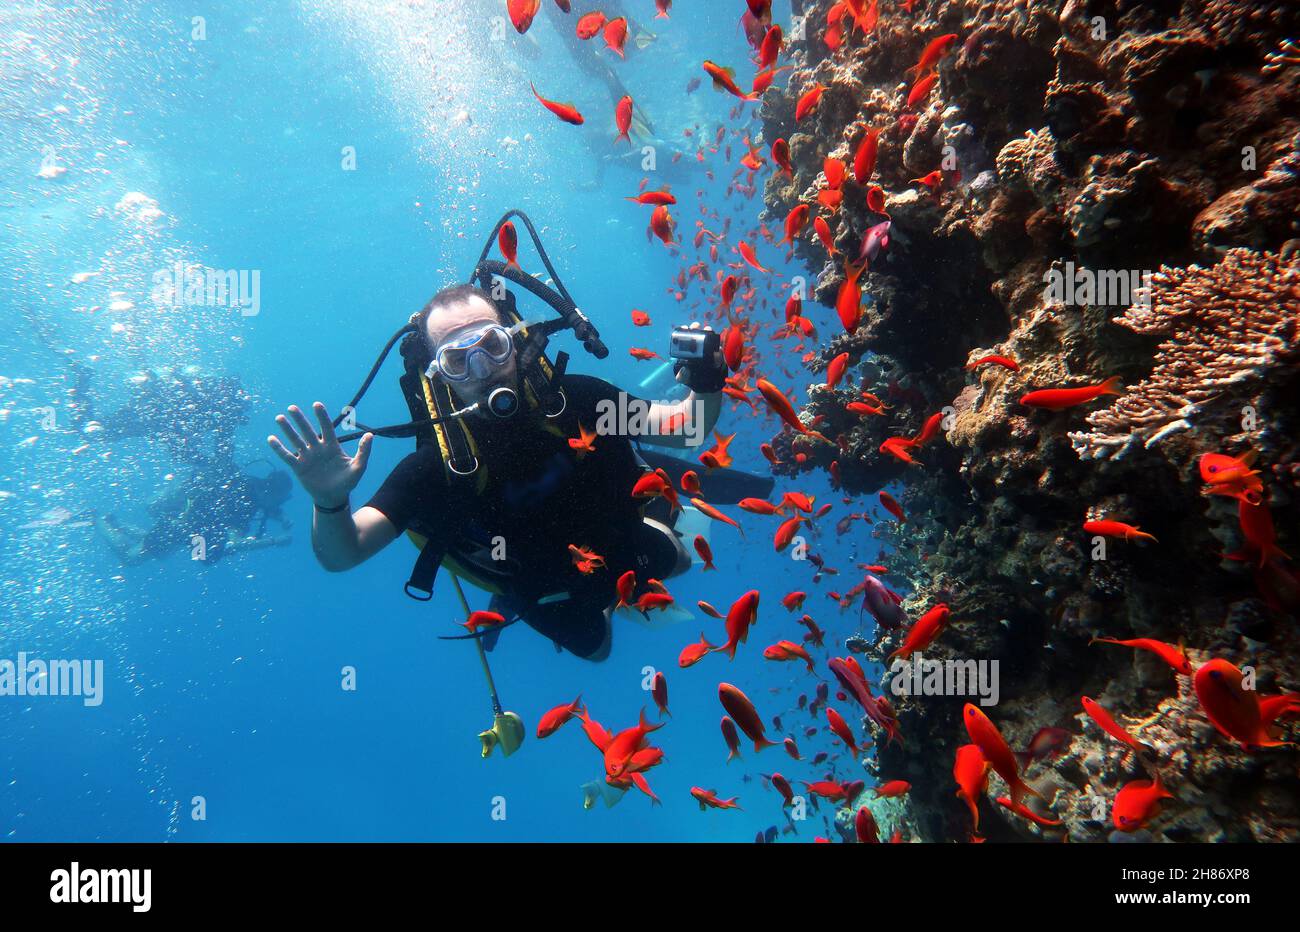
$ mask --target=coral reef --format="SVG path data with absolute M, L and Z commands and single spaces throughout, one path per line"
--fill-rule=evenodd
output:
M 929 658 L 998 660 L 1001 697 L 986 712 L 1016 749 L 1045 726 L 1067 729 L 1071 741 L 1060 757 L 1031 763 L 1027 777 L 1045 799 L 1031 804 L 1064 824 L 1045 829 L 991 802 L 1004 791 L 997 775 L 981 811 L 980 833 L 991 840 L 1300 841 L 1299 755 L 1293 747 L 1245 751 L 1215 732 L 1190 685 L 1154 656 L 1092 638 L 1151 638 L 1186 646 L 1193 666 L 1218 657 L 1258 672 L 1261 693 L 1300 689 L 1297 577 L 1292 563 L 1226 559 L 1245 545 L 1234 500 L 1204 495 L 1196 464 L 1204 453 L 1255 453 L 1282 549 L 1300 549 L 1300 365 L 1300 67 L 1287 40 L 1300 31 L 1300 6 L 1223 0 L 1136 4 L 1081 0 L 942 0 L 909 10 L 884 0 L 871 30 L 849 28 L 834 52 L 823 39 L 831 0 L 802 3 L 807 29 L 792 46 L 791 80 L 763 98 L 764 138 L 789 140 L 795 177 L 773 174 L 764 193 L 771 220 L 817 198 L 827 156 L 851 162 L 866 126 L 880 130 L 874 183 L 883 187 L 892 240 L 864 274 L 864 316 L 857 330 L 832 336 L 808 363 L 814 373 L 849 352 L 849 376 L 835 389 L 813 389 L 805 413 L 836 446 L 783 434 L 774 440 L 787 472 L 835 467 L 844 491 L 861 495 L 901 479 L 908 523 L 877 524 L 891 570 L 910 581 L 909 618 L 942 601 L 952 605 L 954 621 L 925 653 Z M 894 698 L 906 745 L 880 744 L 872 764 L 884 778 L 911 781 L 907 812 L 893 817 L 928 842 L 969 839 L 970 815 L 953 793 L 952 760 L 966 741 L 960 695 Z M 864 186 L 849 178 L 831 222 L 837 256 L 809 234 L 795 252 L 817 276 L 816 298 L 830 307 L 867 230 L 887 217 L 866 207 Z M 1108 808 L 1123 784 L 1155 773 L 1174 796 L 1162 813 L 1137 833 L 1115 833 Z M 1118 376 L 1121 393 L 1055 412 L 1019 403 L 1030 390 L 1092 386 Z M 937 63 L 934 89 L 909 109 L 905 102 L 919 75 L 907 73 L 928 41 L 947 32 L 959 37 Z M 879 450 L 885 437 L 914 435 L 934 412 L 945 413 L 943 434 L 908 466 Z M 1080 708 L 1086 694 L 1153 750 L 1140 756 L 1103 732 Z M 1080 525 L 1097 517 L 1128 521 L 1155 535 L 1157 542 L 1107 539 L 1102 550 Z M 796 124 L 794 101 L 817 82 L 828 87 L 817 110 Z M 862 417 L 844 410 L 863 391 L 887 402 L 885 415 Z M 881 661 L 901 643 L 901 633 L 878 632 L 866 656 Z M 968 365 L 992 353 L 1017 360 L 1020 370 Z M 915 183 L 936 170 L 937 184 Z

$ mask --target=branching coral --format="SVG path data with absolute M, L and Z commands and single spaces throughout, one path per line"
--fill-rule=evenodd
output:
M 1139 443 L 1148 448 L 1168 436 L 1191 428 L 1195 418 L 1208 404 L 1250 399 L 1261 387 L 1275 367 L 1294 362 L 1300 352 L 1300 266 L 1282 261 L 1279 255 L 1234 248 L 1215 267 L 1162 268 L 1153 278 L 1151 301 L 1133 306 L 1114 322 L 1140 334 L 1163 335 L 1151 374 L 1108 408 L 1088 415 L 1091 431 L 1070 433 L 1071 443 L 1082 458 L 1120 458 Z

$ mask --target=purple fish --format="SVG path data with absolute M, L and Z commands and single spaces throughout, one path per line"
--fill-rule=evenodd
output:
M 864 593 L 862 607 L 870 612 L 878 625 L 891 630 L 899 628 L 908 620 L 906 614 L 901 608 L 901 597 L 891 591 L 876 576 L 868 574 L 864 581 Z
M 858 263 L 869 263 L 874 260 L 881 250 L 888 247 L 891 222 L 887 220 L 871 227 L 866 233 L 863 239 L 858 257 Z

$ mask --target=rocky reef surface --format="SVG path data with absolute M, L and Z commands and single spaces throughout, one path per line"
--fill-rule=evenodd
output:
M 1255 452 L 1279 546 L 1294 554 L 1300 544 L 1300 68 L 1277 50 L 1300 31 L 1300 5 L 1284 0 L 1092 0 L 879 0 L 871 29 L 856 28 L 830 0 L 795 1 L 805 27 L 787 40 L 794 71 L 763 101 L 764 140 L 788 139 L 794 176 L 774 172 L 764 191 L 769 220 L 779 224 L 801 202 L 829 220 L 837 256 L 810 232 L 794 248 L 816 279 L 814 297 L 831 308 L 867 230 L 888 219 L 891 239 L 862 277 L 865 308 L 856 330 L 838 333 L 807 359 L 812 372 L 848 352 L 850 369 L 837 388 L 813 388 L 802 415 L 838 446 L 786 431 L 772 441 L 787 473 L 832 468 L 846 494 L 869 494 L 901 481 L 906 523 L 877 523 L 894 579 L 909 586 L 908 618 L 946 601 L 954 619 L 925 657 L 999 661 L 1001 699 L 986 710 L 1013 748 L 1024 748 L 1042 726 L 1064 728 L 1072 737 L 1061 756 L 1030 764 L 1026 777 L 1045 799 L 1030 806 L 1063 824 L 1043 828 L 991 802 L 1005 791 L 997 775 L 980 810 L 980 835 L 992 840 L 1300 841 L 1300 754 L 1294 746 L 1245 750 L 1218 733 L 1201 709 L 1191 683 L 1150 653 L 1091 640 L 1145 638 L 1184 645 L 1194 666 L 1216 657 L 1255 671 L 1261 694 L 1300 690 L 1300 581 L 1288 559 L 1232 559 L 1246 547 L 1233 498 L 1204 494 L 1197 465 L 1202 454 Z M 880 742 L 873 765 L 884 778 L 911 781 L 906 810 L 887 818 L 925 841 L 970 839 L 971 813 L 955 795 L 951 761 L 966 737 L 960 696 L 895 699 L 904 744 Z M 886 193 L 883 213 L 866 206 L 866 185 L 846 179 L 839 209 L 818 208 L 827 157 L 851 163 L 866 129 L 879 129 L 874 178 Z M 1140 833 L 1115 833 L 1108 807 L 1124 783 L 1156 774 L 1173 797 Z M 1117 375 L 1122 393 L 1054 412 L 1019 403 L 1026 391 L 1094 385 Z M 934 89 L 909 109 L 905 101 L 920 75 L 907 73 L 931 38 L 958 36 L 937 64 Z M 914 436 L 932 414 L 943 413 L 941 434 L 908 464 L 880 449 L 888 436 Z M 1139 755 L 1102 731 L 1080 708 L 1085 694 L 1097 700 L 1153 753 Z M 1132 522 L 1158 540 L 1094 540 L 1081 524 L 1100 517 Z M 866 391 L 886 402 L 885 415 L 865 417 L 844 408 Z M 901 643 L 901 633 L 881 631 L 865 656 L 881 661 Z M 796 103 L 818 83 L 827 88 L 815 110 L 796 122 Z M 967 365 L 992 353 L 1011 358 L 1021 368 Z M 825 30 L 842 21 L 843 43 L 832 51 Z M 1283 723 L 1283 737 L 1300 740 L 1294 723 Z

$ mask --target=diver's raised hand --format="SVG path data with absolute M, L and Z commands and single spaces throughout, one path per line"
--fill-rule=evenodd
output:
M 374 436 L 368 432 L 360 439 L 355 456 L 348 456 L 339 443 L 326 407 L 318 401 L 312 407 L 320 427 L 319 435 L 301 408 L 289 406 L 289 417 L 277 414 L 276 422 L 292 449 L 288 448 L 274 435 L 268 437 L 268 445 L 291 469 L 304 489 L 321 508 L 335 509 L 345 502 L 364 474 Z

